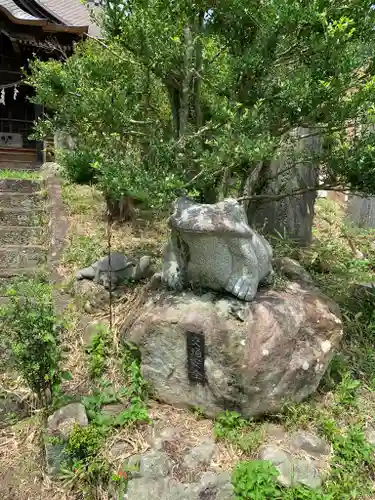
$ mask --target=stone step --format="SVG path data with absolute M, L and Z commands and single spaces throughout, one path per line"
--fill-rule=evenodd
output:
M 26 246 L 16 245 L 5 245 L 0 248 L 0 268 L 6 270 L 17 269 L 33 269 L 46 261 L 47 252 L 45 248 L 39 245 Z
M 4 245 L 13 244 L 25 245 L 26 244 L 36 244 L 40 243 L 44 240 L 45 236 L 45 228 L 38 226 L 0 226 L 0 247 Z
M 13 208 L 26 209 L 41 208 L 41 200 L 39 195 L 35 193 L 18 193 L 0 192 L 0 209 L 5 208 Z
M 36 162 L 36 154 L 37 154 L 35 149 L 29 149 L 7 148 L 0 148 L 0 162 L 8 160 L 15 161 Z
M 41 220 L 44 213 L 43 209 L 34 209 L 30 210 L 22 209 L 17 209 L 13 208 L 9 209 L 4 209 L 0 209 L 0 226 L 37 226 L 41 225 Z
M 31 193 L 34 193 L 40 191 L 41 187 L 40 181 L 36 180 L 22 179 L 0 179 L 0 191 L 5 192 Z

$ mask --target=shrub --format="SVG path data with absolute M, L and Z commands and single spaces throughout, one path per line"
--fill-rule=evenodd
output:
M 93 161 L 92 156 L 88 151 L 82 150 L 66 151 L 58 150 L 56 156 L 56 160 L 63 168 L 65 176 L 72 182 L 80 184 L 88 184 L 94 182 L 96 171 L 92 164 Z
M 100 485 L 106 485 L 110 479 L 110 466 L 107 460 L 99 454 L 105 437 L 101 429 L 91 424 L 84 427 L 76 425 L 71 434 L 64 450 L 65 458 L 64 464 L 62 470 L 62 478 L 79 492 L 83 494 L 83 498 L 99 498 L 97 491 Z
M 81 460 L 87 461 L 91 457 L 95 456 L 99 453 L 101 445 L 103 441 L 103 436 L 98 428 L 92 425 L 84 426 L 80 426 L 76 424 L 73 431 L 70 436 L 65 450 L 69 461 L 74 462 Z
M 60 333 L 63 327 L 55 313 L 53 305 L 51 291 L 47 285 L 31 282 L 8 291 L 9 303 L 3 310 L 3 325 L 2 332 L 11 352 L 14 367 L 33 391 L 37 394 L 41 402 L 50 403 L 53 395 L 59 391 L 62 379 L 71 378 L 69 374 L 60 370 L 63 356 L 60 344 Z

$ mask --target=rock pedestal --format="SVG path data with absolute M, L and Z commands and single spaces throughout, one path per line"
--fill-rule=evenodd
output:
M 304 284 L 290 283 L 285 290 L 265 290 L 258 293 L 252 303 L 246 303 L 229 296 L 225 297 L 211 293 L 199 296 L 190 292 L 182 293 L 165 292 L 154 295 L 142 309 L 131 328 L 123 332 L 124 340 L 132 342 L 140 348 L 143 375 L 152 386 L 157 398 L 172 405 L 182 407 L 199 407 L 211 418 L 226 409 L 235 410 L 248 417 L 280 411 L 285 402 L 301 402 L 315 391 L 342 337 L 342 324 L 338 306 L 314 288 Z

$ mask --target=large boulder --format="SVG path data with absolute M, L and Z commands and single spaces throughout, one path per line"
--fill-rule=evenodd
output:
M 247 417 L 280 411 L 285 402 L 300 402 L 315 391 L 342 337 L 342 323 L 338 306 L 313 287 L 291 282 L 282 290 L 261 290 L 250 304 L 229 296 L 225 297 L 211 293 L 199 296 L 190 292 L 180 293 L 164 292 L 154 295 L 139 312 L 131 326 L 123 329 L 124 340 L 132 342 L 139 347 L 142 358 L 142 372 L 147 381 L 151 383 L 157 397 L 161 400 L 179 407 L 201 407 L 209 417 L 227 409 L 237 410 Z

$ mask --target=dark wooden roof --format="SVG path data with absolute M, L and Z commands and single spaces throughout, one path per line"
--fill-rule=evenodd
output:
M 0 10 L 14 23 L 20 25 L 28 25 L 41 26 L 44 31 L 57 32 L 88 33 L 94 36 L 99 35 L 99 28 L 91 21 L 88 9 L 78 0 L 0 0 Z
M 87 8 L 80 0 L 33 0 L 37 3 L 41 5 L 50 12 L 61 20 L 64 24 L 72 26 L 88 26 L 88 33 L 93 36 L 99 35 L 99 28 L 94 24 L 90 18 L 89 10 Z

